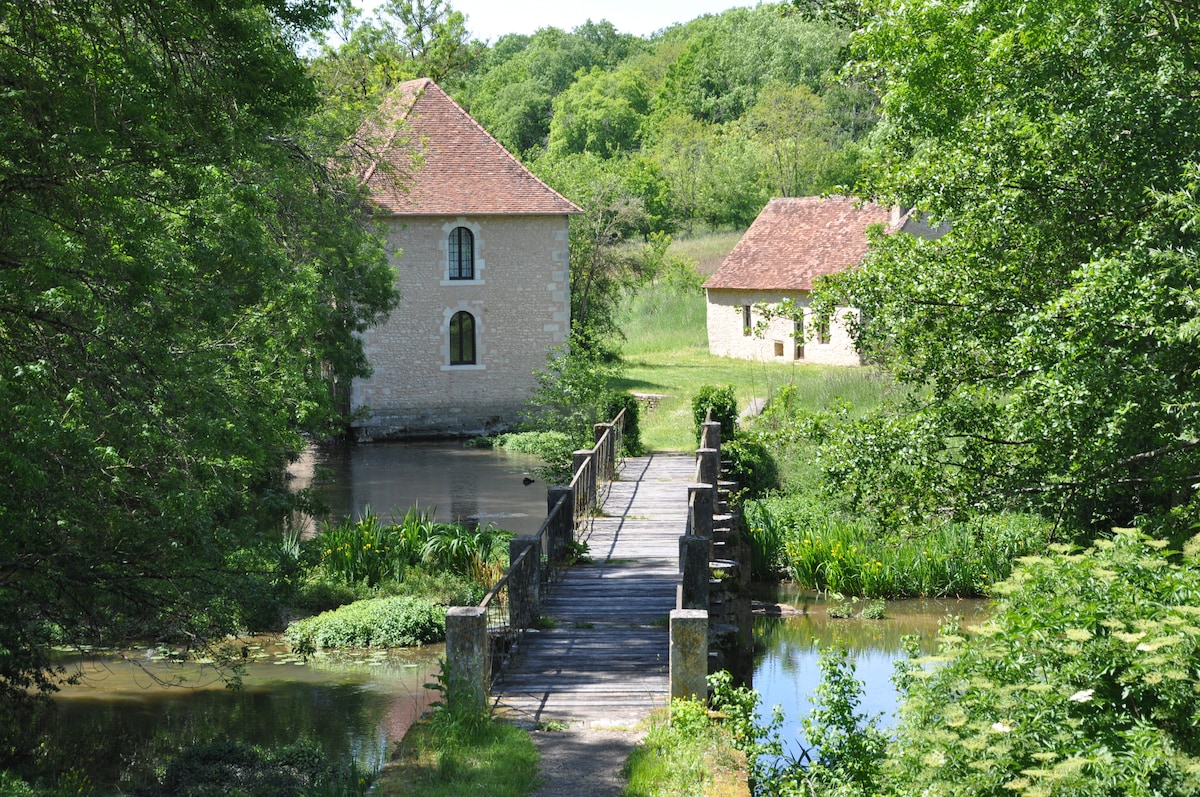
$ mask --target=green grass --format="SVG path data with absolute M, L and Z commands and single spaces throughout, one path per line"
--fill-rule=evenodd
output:
M 696 263 L 696 271 L 705 278 L 715 272 L 728 254 L 742 237 L 744 230 L 708 233 L 673 239 L 669 252 L 673 255 L 684 257 Z
M 711 797 L 742 797 L 750 793 L 746 784 L 745 757 L 734 748 L 727 732 L 703 718 L 704 705 L 697 703 L 692 713 L 699 713 L 700 719 L 693 722 L 668 724 L 665 712 L 652 718 L 650 731 L 628 758 L 623 772 L 628 782 L 623 797 L 691 797 L 696 794 Z
M 538 777 L 538 753 L 528 733 L 512 725 L 489 718 L 479 718 L 469 722 L 456 721 L 438 713 L 432 720 L 419 722 L 410 729 L 397 749 L 396 755 L 380 775 L 371 793 L 377 797 L 460 797 L 464 795 L 486 795 L 490 797 L 525 797 L 534 791 Z
M 866 523 L 841 516 L 801 493 L 746 502 L 745 515 L 750 535 L 766 534 L 778 543 L 780 562 L 788 577 L 801 586 L 851 596 L 898 598 L 905 597 L 975 597 L 987 595 L 992 585 L 1008 577 L 1017 558 L 1046 550 L 1050 524 L 1033 516 L 1012 514 L 980 516 L 965 522 L 941 524 L 902 532 L 880 532 Z

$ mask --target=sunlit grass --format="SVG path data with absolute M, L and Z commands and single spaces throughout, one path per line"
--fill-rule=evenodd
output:
M 670 253 L 687 258 L 697 264 L 697 272 L 706 278 L 719 268 L 724 259 L 742 237 L 744 230 L 706 233 L 689 236 L 677 236 L 673 238 Z
M 416 724 L 409 730 L 390 764 L 383 770 L 372 792 L 375 797 L 460 797 L 465 794 L 491 797 L 525 797 L 534 791 L 538 777 L 538 753 L 528 732 L 514 726 L 488 717 L 472 722 L 446 721 L 441 717 Z
M 646 738 L 629 756 L 623 772 L 628 781 L 623 797 L 691 797 L 696 794 L 712 797 L 748 797 L 744 756 L 734 749 L 728 735 L 715 725 L 702 730 L 683 732 L 667 723 L 665 712 L 652 718 L 652 727 Z

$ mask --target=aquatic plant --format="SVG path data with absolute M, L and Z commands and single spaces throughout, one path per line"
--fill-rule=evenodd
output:
M 410 647 L 439 641 L 445 638 L 445 608 L 425 600 L 407 596 L 363 600 L 311 617 L 295 621 L 289 625 L 285 635 L 290 645 L 298 652 L 307 653 L 319 648 L 352 647 Z

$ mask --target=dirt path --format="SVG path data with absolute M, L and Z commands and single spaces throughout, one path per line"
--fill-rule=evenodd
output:
M 621 773 L 629 754 L 645 734 L 639 731 L 581 730 L 542 730 L 531 732 L 531 736 L 541 755 L 541 770 L 542 784 L 532 797 L 620 797 L 625 786 L 625 780 Z

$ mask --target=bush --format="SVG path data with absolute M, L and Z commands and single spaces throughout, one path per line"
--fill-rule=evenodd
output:
M 320 568 L 331 576 L 351 585 L 364 582 L 369 586 L 375 586 L 386 580 L 401 580 L 407 568 L 420 562 L 423 548 L 434 526 L 432 509 L 421 510 L 415 506 L 410 508 L 400 523 L 386 525 L 366 506 L 361 520 L 355 521 L 348 517 L 337 524 L 324 523 L 322 532 L 305 544 L 306 555 L 318 559 Z
M 726 441 L 732 440 L 737 427 L 738 411 L 735 389 L 733 385 L 727 385 L 722 387 L 707 385 L 701 387 L 693 398 L 692 406 L 695 429 L 696 441 L 700 440 L 703 422 L 711 409 L 711 420 L 721 424 L 722 448 Z
M 775 495 L 745 502 L 743 512 L 757 567 L 764 571 L 781 567 L 797 584 L 817 590 L 877 598 L 924 597 L 969 597 L 986 595 L 993 584 L 1009 576 L 1014 561 L 1021 556 L 1045 551 L 1052 529 L 1051 524 L 1033 515 L 1005 514 L 981 516 L 961 522 L 906 529 L 900 532 L 882 531 L 862 521 L 841 516 L 810 494 Z
M 500 530 L 490 524 L 474 527 L 452 524 L 435 524 L 426 541 L 422 551 L 423 560 L 434 566 L 469 578 L 476 582 L 491 587 L 505 571 L 507 545 L 512 533 Z
M 532 455 L 537 457 L 546 465 L 534 469 L 537 477 L 547 484 L 569 484 L 572 477 L 573 453 L 578 447 L 578 442 L 564 431 L 528 431 L 501 434 L 495 438 L 494 445 L 507 451 Z
M 1200 704 L 1195 675 L 1200 669 L 1200 571 L 1193 560 L 1180 561 L 1163 550 L 1163 543 L 1123 530 L 1080 554 L 1059 545 L 1051 556 L 1024 558 L 1009 580 L 994 589 L 1000 597 L 984 627 L 968 632 L 950 625 L 942 633 L 938 667 L 928 668 L 925 659 L 914 659 L 897 680 L 904 696 L 897 733 L 886 767 L 895 795 L 1111 795 L 1194 795 L 1200 788 L 1197 778 L 1200 737 L 1194 732 Z
M 572 330 L 570 344 L 549 352 L 546 369 L 535 373 L 537 385 L 526 406 L 524 421 L 528 428 L 539 431 L 558 431 L 567 434 L 570 439 L 580 442 L 592 440 L 593 425 L 610 419 L 602 416 L 611 393 L 609 386 L 619 375 L 620 367 L 610 352 L 586 331 Z
M 617 454 L 627 456 L 640 456 L 643 452 L 639 424 L 640 404 L 634 396 L 627 392 L 611 393 L 604 412 L 605 423 L 610 422 L 623 410 L 625 411 L 623 432 L 623 450 Z
M 0 771 L 0 797 L 35 797 L 36 793 L 32 786 L 27 783 L 15 774 L 6 770 Z
M 399 596 L 358 601 L 338 609 L 293 622 L 286 631 L 286 638 L 293 648 L 301 651 L 330 647 L 406 647 L 441 641 L 445 636 L 445 612 L 443 608 L 421 599 L 407 596 Z
M 740 433 L 728 438 L 723 438 L 721 446 L 721 457 L 728 469 L 728 476 L 737 483 L 737 490 L 731 497 L 732 502 L 739 507 L 747 499 L 756 498 L 780 487 L 778 466 L 767 445 L 756 437 Z

